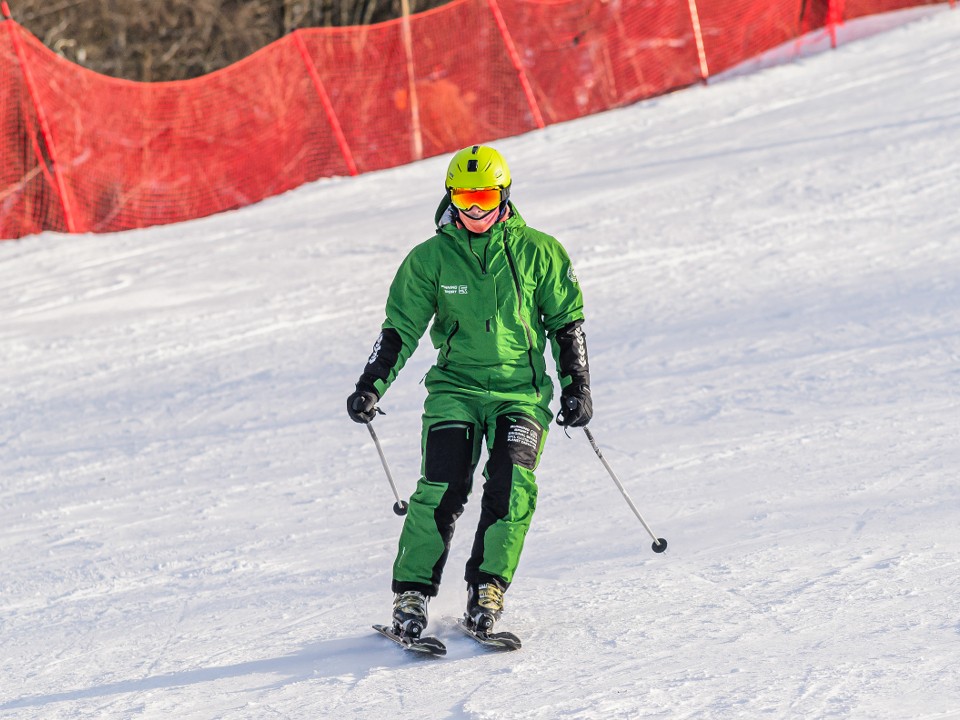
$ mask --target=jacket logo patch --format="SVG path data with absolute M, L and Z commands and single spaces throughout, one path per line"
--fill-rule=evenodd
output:
M 578 326 L 575 330 L 574 348 L 577 356 L 577 362 L 582 367 L 586 367 L 587 363 L 586 352 L 585 336 L 581 328 Z
M 372 352 L 368 360 L 368 364 L 373 364 L 377 361 L 380 350 L 381 350 L 383 338 L 383 333 L 381 332 L 378 337 L 374 344 Z
M 567 275 L 568 279 L 575 284 L 579 283 L 578 282 L 578 278 L 576 274 L 572 265 L 568 266 Z
M 458 294 L 463 295 L 468 294 L 468 285 L 441 285 L 441 287 L 446 294 Z

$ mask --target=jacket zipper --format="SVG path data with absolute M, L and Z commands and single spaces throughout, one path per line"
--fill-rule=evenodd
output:
M 487 273 L 487 250 L 490 243 L 484 244 L 484 255 L 483 259 L 473 248 L 473 234 L 468 231 L 468 241 L 470 250 L 478 262 L 481 270 L 481 274 L 485 276 Z M 486 332 L 491 332 L 491 326 L 490 319 L 486 319 Z
M 532 330 L 522 314 L 523 306 L 522 289 L 514 260 L 506 242 L 506 237 L 504 237 L 504 249 L 513 278 L 518 300 L 518 316 L 525 330 L 528 347 L 527 351 L 528 359 L 532 375 L 532 385 L 538 398 L 541 396 L 537 382 L 537 376 L 533 358 L 533 347 Z
M 473 234 L 468 231 L 468 241 L 470 250 L 479 263 L 482 275 L 486 275 L 487 273 L 486 260 L 488 243 L 484 245 L 484 258 L 481 258 L 479 254 L 473 249 Z

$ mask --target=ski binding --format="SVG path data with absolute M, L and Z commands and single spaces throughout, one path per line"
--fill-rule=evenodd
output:
M 403 637 L 396 634 L 390 626 L 376 624 L 371 627 L 380 634 L 396 643 L 407 650 L 430 656 L 442 656 L 446 654 L 446 646 L 437 637 L 422 636 L 418 638 Z
M 461 618 L 456 621 L 457 626 L 462 632 L 475 640 L 482 645 L 489 648 L 508 651 L 517 650 L 522 647 L 521 641 L 515 634 L 508 632 L 496 632 L 488 633 L 476 631 L 466 625 L 464 619 Z

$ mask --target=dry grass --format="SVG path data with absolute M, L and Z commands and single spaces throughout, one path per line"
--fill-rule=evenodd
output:
M 297 28 L 370 24 L 401 16 L 400 0 L 167 0 L 146 2 L 142 0 L 8 0 L 14 18 L 52 49 L 73 62 L 110 76 L 143 81 L 158 81 L 190 78 L 214 71 L 240 59 Z M 443 4 L 446 0 L 411 0 L 411 10 L 416 12 Z

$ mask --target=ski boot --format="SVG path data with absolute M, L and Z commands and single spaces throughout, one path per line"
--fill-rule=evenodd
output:
M 464 618 L 464 624 L 466 628 L 480 634 L 490 634 L 496 622 L 500 618 L 503 611 L 503 590 L 498 584 L 491 582 L 476 584 L 468 584 L 467 608 Z
M 406 591 L 395 595 L 393 607 L 392 622 L 392 628 L 395 634 L 402 638 L 418 639 L 428 623 L 427 612 L 428 599 L 422 592 L 412 591 Z
M 493 632 L 493 627 L 503 612 L 503 589 L 498 583 L 488 582 L 479 584 L 469 584 L 467 608 L 463 618 L 458 621 L 458 627 L 466 634 L 484 646 L 498 650 L 517 650 L 521 648 L 521 640 L 511 632 Z

